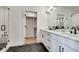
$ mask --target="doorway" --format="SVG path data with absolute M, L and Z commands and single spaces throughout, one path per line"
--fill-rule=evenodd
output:
M 34 15 L 38 15 L 34 12 L 30 12 L 28 13 L 27 11 L 25 19 L 26 21 L 26 26 L 25 24 L 26 32 L 25 43 L 28 44 L 32 44 L 37 42 L 37 17 Z

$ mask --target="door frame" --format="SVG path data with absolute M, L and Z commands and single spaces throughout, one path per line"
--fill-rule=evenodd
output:
M 36 44 L 38 42 L 37 38 L 38 40 L 38 12 L 36 11 L 27 11 L 27 9 L 24 13 L 25 19 L 26 22 L 26 12 L 31 12 L 36 13 L 36 18 L 37 22 L 35 23 L 37 23 L 36 27 L 37 27 L 36 39 Z M 26 23 L 25 24 L 26 26 Z M 26 33 L 26 30 L 25 31 Z M 26 34 L 25 35 L 26 37 Z

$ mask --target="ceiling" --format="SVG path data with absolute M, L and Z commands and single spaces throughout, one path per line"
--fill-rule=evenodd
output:
M 72 10 L 72 14 L 76 14 L 79 13 L 79 6 L 59 6 L 61 7 L 68 8 Z
M 57 7 L 61 7 L 68 8 L 72 10 L 72 14 L 76 14 L 79 13 L 79 6 L 55 6 Z M 8 6 L 0 6 L 2 8 L 8 8 Z M 39 7 L 38 5 L 37 7 Z M 48 7 L 47 5 L 46 7 Z M 32 7 L 33 7 L 33 6 L 32 5 Z

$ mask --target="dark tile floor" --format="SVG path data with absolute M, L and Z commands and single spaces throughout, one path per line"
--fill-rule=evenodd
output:
M 6 47 L 7 43 L 0 43 L 0 50 L 1 50 Z
M 9 48 L 7 52 L 48 52 L 48 51 L 44 46 L 42 43 L 36 43 L 32 44 L 28 44 L 20 46 L 12 47 Z

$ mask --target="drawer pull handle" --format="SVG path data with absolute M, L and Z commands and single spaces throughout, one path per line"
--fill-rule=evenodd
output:
M 49 45 L 48 48 L 49 49 L 50 49 Z
M 64 52 L 64 48 L 62 48 L 62 52 Z
M 48 41 L 51 41 L 49 38 Z
M 61 52 L 61 46 L 59 46 L 59 52 Z
M 48 35 L 50 35 L 49 33 Z

